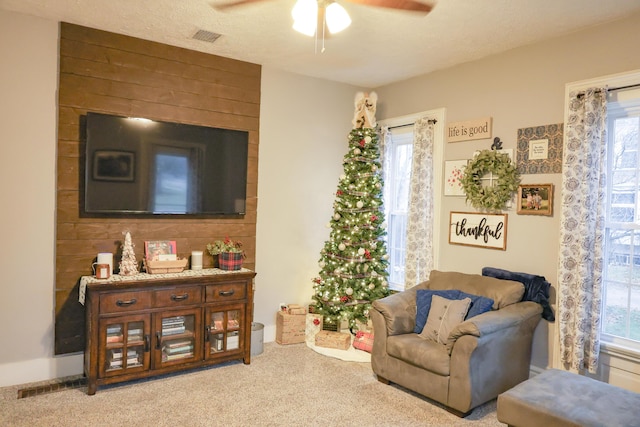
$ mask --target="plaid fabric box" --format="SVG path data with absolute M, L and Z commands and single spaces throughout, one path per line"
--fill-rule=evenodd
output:
M 371 353 L 374 339 L 374 335 L 372 332 L 368 332 L 358 331 L 353 341 L 353 347 L 357 349 Z
M 218 256 L 219 268 L 223 270 L 239 270 L 242 268 L 243 258 L 243 254 L 240 252 L 221 252 Z

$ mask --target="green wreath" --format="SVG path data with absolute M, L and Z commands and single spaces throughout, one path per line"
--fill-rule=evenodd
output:
M 514 165 L 507 154 L 492 150 L 482 150 L 466 167 L 461 182 L 462 186 L 466 194 L 466 199 L 475 208 L 498 211 L 502 209 L 516 191 L 520 182 L 520 177 Z M 482 186 L 481 180 L 483 176 L 490 172 L 497 177 L 497 184 L 487 187 Z

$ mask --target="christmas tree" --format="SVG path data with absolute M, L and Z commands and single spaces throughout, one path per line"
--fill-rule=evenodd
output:
M 348 320 L 350 330 L 357 327 L 358 321 L 366 325 L 372 301 L 388 295 L 387 271 L 388 259 L 384 237 L 386 233 L 382 199 L 383 185 L 379 155 L 378 135 L 375 119 L 375 105 L 377 98 L 374 92 L 368 96 L 358 92 L 356 99 L 356 114 L 353 122 L 354 126 L 348 137 L 349 149 L 343 160 L 344 173 L 340 177 L 334 205 L 334 213 L 330 223 L 330 236 L 321 252 L 319 277 L 314 278 L 314 289 L 315 313 L 323 315 L 324 325 L 339 325 L 342 319 Z
M 133 275 L 138 273 L 138 267 L 131 237 L 130 232 L 127 231 L 125 235 L 125 240 L 122 249 L 122 255 L 119 270 L 119 275 Z

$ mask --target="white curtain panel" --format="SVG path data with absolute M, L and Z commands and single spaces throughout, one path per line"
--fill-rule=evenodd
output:
M 568 109 L 569 114 L 565 129 L 563 164 L 562 199 L 558 277 L 559 290 L 558 305 L 561 361 L 571 370 L 578 372 L 586 369 L 592 373 L 596 372 L 600 347 L 600 324 L 603 262 L 604 216 L 606 189 L 606 155 L 607 139 L 606 88 L 591 88 L 585 91 L 570 93 Z
M 427 279 L 433 267 L 433 235 L 434 209 L 433 205 L 434 197 L 433 151 L 434 139 L 434 123 L 425 117 L 416 121 L 414 127 L 414 138 L 407 224 L 405 274 L 405 288 L 410 288 Z

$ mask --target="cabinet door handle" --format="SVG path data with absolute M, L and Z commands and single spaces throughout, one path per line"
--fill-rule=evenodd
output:
M 219 294 L 221 296 L 232 296 L 235 292 L 236 291 L 232 289 L 228 291 L 220 291 Z
M 136 303 L 137 302 L 137 298 L 133 298 L 127 301 L 118 300 L 116 301 L 116 305 L 120 307 L 125 307 L 130 306 Z
M 209 325 L 208 324 L 205 328 L 205 342 L 207 342 L 209 341 L 210 331 L 211 329 Z
M 150 350 L 150 338 L 148 334 L 145 334 L 144 337 L 144 352 L 149 352 Z
M 172 294 L 171 296 L 171 300 L 176 302 L 183 301 L 187 299 L 188 299 L 188 293 L 186 293 L 182 295 L 178 295 Z
M 156 332 L 156 349 L 161 349 L 161 334 L 160 332 Z

